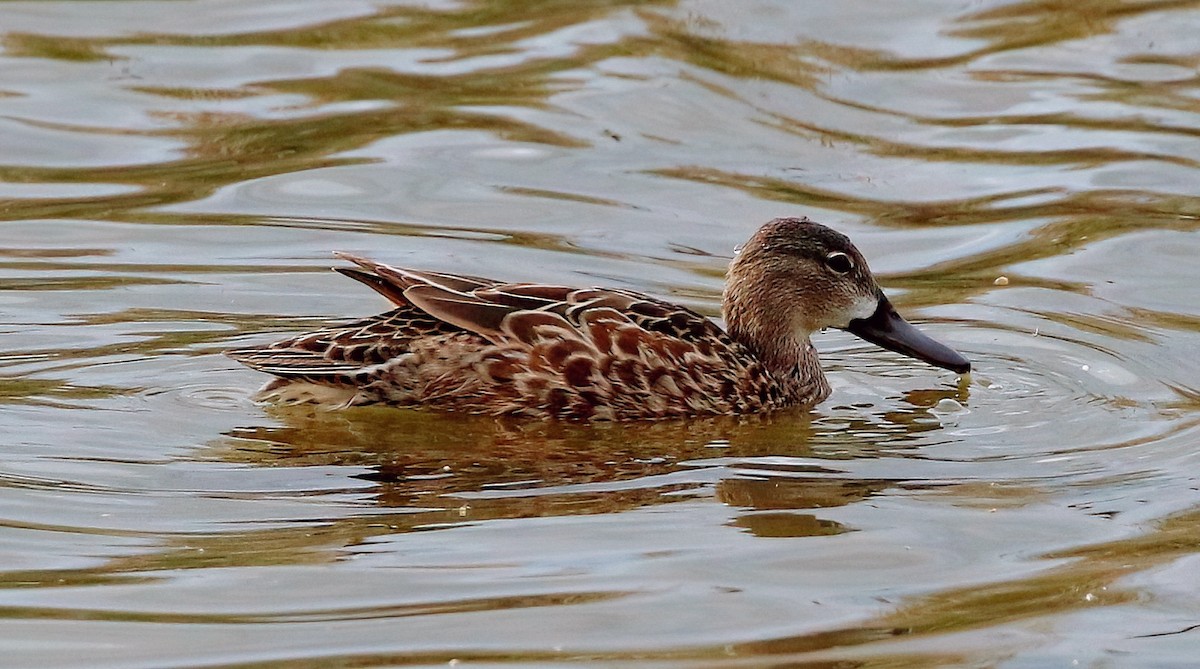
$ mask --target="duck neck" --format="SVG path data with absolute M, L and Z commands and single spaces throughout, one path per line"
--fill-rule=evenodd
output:
M 731 292 L 727 292 L 723 311 L 729 335 L 752 353 L 786 390 L 792 403 L 810 403 L 823 400 L 829 393 L 829 386 L 822 370 L 816 350 L 810 339 L 810 333 L 790 319 L 784 312 L 772 312 L 747 306 L 761 303 L 745 293 L 736 284 Z
M 776 375 L 787 377 L 803 366 L 804 359 L 813 355 L 810 340 L 805 336 L 798 336 L 794 333 L 781 329 L 773 331 L 760 331 L 752 334 L 743 328 L 732 327 L 730 333 L 733 338 L 751 350 L 760 361 Z

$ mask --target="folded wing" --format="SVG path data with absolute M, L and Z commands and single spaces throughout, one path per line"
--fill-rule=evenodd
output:
M 681 359 L 688 352 L 712 353 L 712 348 L 729 345 L 724 332 L 708 319 L 692 311 L 630 291 L 522 283 L 501 283 L 483 278 L 393 267 L 348 254 L 337 254 L 357 267 L 336 270 L 372 288 L 396 306 L 391 311 L 369 318 L 282 340 L 273 344 L 230 351 L 229 356 L 253 368 L 287 379 L 335 385 L 353 385 L 376 369 L 406 355 L 418 339 L 422 345 L 453 337 L 458 349 L 474 340 L 479 349 L 527 350 L 538 359 L 531 363 L 558 373 L 578 375 L 581 364 L 574 353 L 587 349 L 602 357 L 635 357 L 648 352 L 663 360 Z M 567 364 L 571 357 L 574 371 L 558 368 Z

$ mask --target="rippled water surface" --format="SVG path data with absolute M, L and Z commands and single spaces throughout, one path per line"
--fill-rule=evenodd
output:
M 5 667 L 362 667 L 418 665 L 699 667 L 1192 666 L 1200 652 L 1200 196 L 1200 3 L 1193 2 L 444 2 L 191 1 L 0 3 L 0 649 Z M 653 293 L 715 315 L 731 250 L 769 217 L 806 214 L 854 237 L 904 313 L 975 362 L 969 381 L 830 331 L 817 339 L 836 391 L 822 406 L 757 418 L 598 425 L 507 421 L 378 408 L 329 413 L 258 406 L 249 399 L 264 378 L 222 356 L 220 351 L 384 309 L 377 295 L 327 270 L 337 249 L 400 264 L 510 279 L 609 285 Z

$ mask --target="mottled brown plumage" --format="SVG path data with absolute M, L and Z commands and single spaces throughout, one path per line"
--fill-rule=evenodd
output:
M 336 270 L 373 288 L 396 305 L 392 311 L 353 323 L 294 337 L 264 347 L 233 350 L 230 355 L 245 365 L 278 376 L 260 392 L 261 399 L 340 406 L 379 403 L 486 414 L 602 420 L 646 419 L 688 415 L 749 413 L 820 402 L 831 392 L 808 336 L 823 327 L 844 327 L 876 343 L 960 372 L 970 368 L 965 359 L 918 333 L 894 314 L 859 253 L 844 236 L 809 220 L 786 218 L 768 222 L 747 243 L 732 263 L 723 306 L 729 333 L 694 311 L 631 291 L 501 282 L 475 277 L 397 268 L 347 254 L 337 254 L 358 266 Z

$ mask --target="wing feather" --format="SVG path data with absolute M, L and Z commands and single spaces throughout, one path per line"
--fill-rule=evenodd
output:
M 377 274 L 357 269 L 342 267 L 332 268 L 343 275 L 356 280 L 370 287 L 396 305 L 404 305 L 409 303 L 403 296 L 403 288 Z
M 601 392 L 606 383 L 621 382 L 627 389 L 640 388 L 647 393 L 658 383 L 672 396 L 683 392 L 671 386 L 689 382 L 682 374 L 688 360 L 733 344 L 713 321 L 691 310 L 628 290 L 521 283 L 504 283 L 483 278 L 394 267 L 349 254 L 336 254 L 356 266 L 335 268 L 338 272 L 372 288 L 397 306 L 392 311 L 352 323 L 286 339 L 266 346 L 233 350 L 227 354 L 250 367 L 279 376 L 281 382 L 293 380 L 352 390 L 394 361 L 405 359 L 409 365 L 452 340 L 458 352 L 482 351 L 491 377 L 528 385 L 545 373 L 581 392 Z
M 421 310 L 439 320 L 480 335 L 492 341 L 497 341 L 501 335 L 501 324 L 506 316 L 513 312 L 513 308 L 505 305 L 488 302 L 473 295 L 456 292 L 430 284 L 411 287 L 405 291 L 405 297 Z

